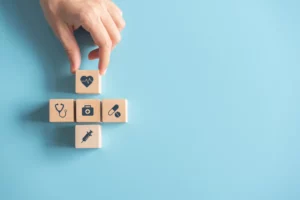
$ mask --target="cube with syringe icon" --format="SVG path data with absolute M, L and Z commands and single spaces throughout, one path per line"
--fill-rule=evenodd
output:
M 101 148 L 102 146 L 101 130 L 101 126 L 99 125 L 76 125 L 75 130 L 75 147 L 78 148 Z
M 85 142 L 87 141 L 89 137 L 91 137 L 93 132 L 91 131 L 93 130 L 91 130 L 87 132 L 86 135 L 82 138 L 82 142 L 80 143 Z

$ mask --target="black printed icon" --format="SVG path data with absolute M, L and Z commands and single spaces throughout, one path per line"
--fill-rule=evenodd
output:
M 67 109 L 64 110 L 64 104 L 63 103 L 57 104 L 59 103 L 55 104 L 55 108 L 58 113 L 59 117 L 61 118 L 65 118 L 67 114 Z M 64 111 L 63 115 L 62 112 L 62 111 Z
M 93 80 L 94 80 L 92 76 L 87 76 L 89 77 L 85 76 L 82 76 L 80 80 L 81 80 L 82 84 L 86 87 L 88 87 L 92 84 Z
M 90 132 L 89 130 L 83 138 L 82 137 L 82 142 L 80 143 L 86 142 L 89 138 L 90 137 L 91 137 L 93 132 L 92 131 L 91 129 Z
M 94 108 L 90 105 L 84 105 L 84 107 L 82 109 L 82 116 L 93 116 L 94 114 Z
M 118 118 L 122 115 L 121 114 L 120 112 L 115 112 L 118 110 L 119 106 L 120 105 L 116 104 L 108 111 L 108 115 L 110 116 L 114 114 L 115 114 L 115 117 Z

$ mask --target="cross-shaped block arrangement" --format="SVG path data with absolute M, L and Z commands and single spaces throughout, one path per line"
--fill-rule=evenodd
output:
M 80 123 L 84 122 L 89 123 L 125 123 L 128 121 L 127 116 L 127 99 L 102 99 L 104 100 L 96 99 L 49 99 L 49 122 L 76 122 Z M 96 125 L 76 125 L 75 130 L 75 148 L 102 148 L 101 126 L 98 124 Z M 76 84 L 75 82 L 76 93 L 83 94 L 99 94 L 101 91 L 101 78 L 98 70 L 78 70 L 76 73 Z

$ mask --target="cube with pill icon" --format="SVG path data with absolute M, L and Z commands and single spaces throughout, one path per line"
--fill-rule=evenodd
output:
M 102 139 L 101 126 L 99 125 L 76 125 L 75 130 L 75 148 L 101 148 L 102 146 Z
M 102 113 L 101 111 L 102 117 L 102 122 L 120 123 L 124 123 L 128 121 L 127 112 L 127 100 L 125 99 L 106 99 L 102 100 Z
M 74 106 L 74 99 L 50 99 L 49 102 L 49 121 L 52 122 L 73 122 L 75 121 Z
M 81 94 L 100 94 L 101 92 L 101 77 L 99 74 L 99 70 L 78 70 L 76 71 L 75 80 L 75 87 L 76 93 Z

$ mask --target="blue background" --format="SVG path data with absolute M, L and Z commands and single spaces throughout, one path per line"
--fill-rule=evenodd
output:
M 200 0 L 153 0 L 149 1 L 119 0 L 115 1 L 123 10 L 127 25 L 123 33 L 123 40 L 113 52 L 111 64 L 103 81 L 103 95 L 74 95 L 74 76 L 69 73 L 69 65 L 65 52 L 47 24 L 37 0 L 0 0 L 0 62 L 1 68 L 0 139 L 0 199 L 57 200 L 107 199 L 150 200 L 181 199 L 230 200 L 300 200 L 300 194 L 300 77 L 300 26 L 300 0 L 212 0 L 208 1 Z M 74 124 L 49 124 L 48 119 L 48 102 L 49 98 L 127 98 L 129 102 L 129 124 L 103 125 L 103 150 L 78 150 L 74 148 Z M 87 54 L 93 48 L 87 34 L 80 30 L 76 35 L 81 46 L 83 59 L 81 69 L 97 69 L 97 61 L 88 61 Z

